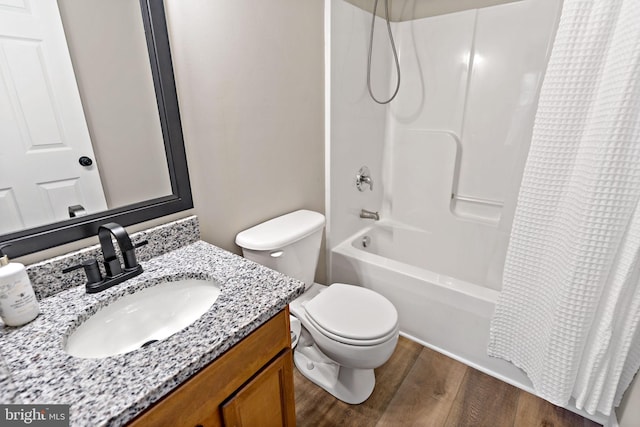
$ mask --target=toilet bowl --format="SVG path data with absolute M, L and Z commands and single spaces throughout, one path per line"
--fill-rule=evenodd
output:
M 365 288 L 351 285 L 337 283 L 331 285 L 318 295 L 305 303 L 291 305 L 292 314 L 299 319 L 303 327 L 301 339 L 294 352 L 294 362 L 301 373 L 310 380 L 346 403 L 355 404 L 364 402 L 372 393 L 375 385 L 374 369 L 380 366 L 388 360 L 397 345 L 399 328 L 397 312 L 391 303 L 379 294 Z
M 371 394 L 375 386 L 374 370 L 388 360 L 396 346 L 399 333 L 398 313 L 392 303 L 381 295 L 371 290 L 350 284 L 337 283 L 327 287 L 313 283 L 324 223 L 324 216 L 316 212 L 301 210 L 267 221 L 242 232 L 236 236 L 236 243 L 242 248 L 244 257 L 305 282 L 305 293 L 290 304 L 291 313 L 294 318 L 292 325 L 300 324 L 301 328 L 299 332 L 292 330 L 292 339 L 297 341 L 294 352 L 294 364 L 304 376 L 339 399 L 351 404 L 363 403 Z

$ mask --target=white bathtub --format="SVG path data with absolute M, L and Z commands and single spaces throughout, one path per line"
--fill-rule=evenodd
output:
M 513 385 L 532 392 L 531 383 L 521 371 L 505 361 L 488 357 L 486 351 L 490 321 L 498 295 L 498 291 L 444 274 L 442 269 L 450 273 L 455 270 L 455 261 L 443 259 L 443 252 L 435 248 L 428 232 L 380 224 L 366 229 L 343 242 L 332 250 L 331 259 L 332 282 L 342 282 L 361 285 L 374 290 L 388 298 L 396 307 L 399 313 L 402 335 Z M 362 245 L 366 236 L 368 243 L 366 248 Z M 463 257 L 454 257 L 460 262 Z
M 409 227 L 389 225 L 381 222 L 360 232 L 336 246 L 331 252 L 331 281 L 357 284 L 376 291 L 388 298 L 399 311 L 401 335 L 526 391 L 535 394 L 530 381 L 523 372 L 508 362 L 487 356 L 486 351 L 489 333 L 489 324 L 499 292 L 486 286 L 476 284 L 438 272 L 439 266 L 451 273 L 457 269 L 470 278 L 479 272 L 463 268 L 464 257 L 456 257 L 444 247 L 436 248 L 434 242 L 443 240 L 434 237 L 432 233 Z M 576 408 L 573 399 L 567 409 L 605 425 L 607 419 L 600 415 L 590 415 Z M 367 247 L 362 246 L 364 237 L 368 237 Z M 487 247 L 495 247 L 491 242 L 487 242 Z

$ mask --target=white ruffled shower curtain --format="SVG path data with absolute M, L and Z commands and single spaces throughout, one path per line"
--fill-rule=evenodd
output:
M 564 0 L 562 15 L 541 92 L 531 145 L 520 190 L 503 279 L 503 287 L 491 325 L 489 354 L 512 362 L 526 372 L 540 396 L 558 405 L 566 405 L 573 396 L 578 408 L 609 415 L 640 366 L 640 206 L 640 0 Z

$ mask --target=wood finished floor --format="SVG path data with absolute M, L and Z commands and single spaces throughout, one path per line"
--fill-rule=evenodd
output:
M 363 404 L 351 406 L 343 403 L 309 381 L 295 369 L 294 375 L 297 425 L 301 427 L 337 426 L 348 427 L 444 426 L 449 427 L 474 426 L 502 427 L 521 426 L 567 427 L 572 426 L 596 427 L 600 425 L 573 413 L 558 407 L 445 356 L 400 336 L 396 350 L 388 362 L 376 370 L 376 387 L 371 397 Z

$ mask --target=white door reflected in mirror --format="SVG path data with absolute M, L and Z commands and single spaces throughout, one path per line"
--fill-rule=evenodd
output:
M 79 214 L 93 214 L 173 195 L 165 146 L 147 40 L 140 0 L 107 1 L 101 0 L 0 0 L 0 219 L 0 235 L 27 230 L 37 226 L 55 224 L 70 219 L 69 207 L 81 206 Z M 30 197 L 23 195 L 27 185 Z
M 108 209 L 96 162 L 83 167 L 78 160 L 82 157 L 95 158 L 57 4 L 55 1 L 36 1 L 22 7 L 14 1 L 0 0 L 0 139 L 3 143 L 0 158 L 0 227 L 0 234 L 69 219 L 69 206 L 81 205 L 88 214 Z

